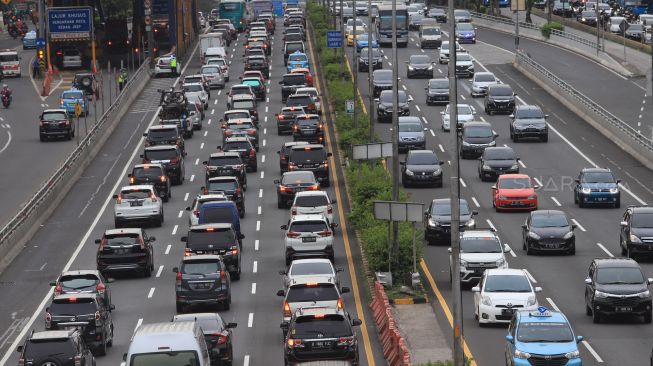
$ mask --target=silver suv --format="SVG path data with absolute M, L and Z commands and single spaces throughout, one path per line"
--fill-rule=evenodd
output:
M 308 276 L 292 280 L 287 290 L 278 290 L 277 295 L 284 298 L 282 309 L 283 313 L 283 317 L 282 321 L 288 322 L 295 311 L 301 308 L 319 306 L 319 307 L 330 308 L 344 309 L 344 303 L 341 294 L 350 292 L 349 287 L 343 287 L 339 289 L 332 276 Z
M 120 228 L 125 222 L 145 222 L 152 223 L 158 227 L 162 226 L 164 219 L 162 200 L 157 197 L 155 189 L 152 185 L 134 185 L 122 187 L 120 193 L 113 196 L 116 201 L 114 205 L 114 215 L 115 227 Z
M 309 214 L 304 215 L 296 215 L 292 217 L 287 225 L 282 225 L 281 229 L 286 231 L 285 238 L 285 251 L 286 265 L 289 265 L 293 259 L 302 257 L 306 258 L 325 257 L 334 262 L 333 235 L 333 228 L 337 227 L 337 223 L 330 223 L 327 217 L 323 215 Z

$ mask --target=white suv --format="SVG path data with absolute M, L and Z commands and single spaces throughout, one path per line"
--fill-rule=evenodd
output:
M 287 290 L 291 283 L 303 278 L 318 276 L 323 276 L 328 278 L 332 278 L 338 287 L 340 287 L 340 282 L 338 273 L 342 272 L 342 268 L 335 268 L 333 264 L 330 260 L 322 258 L 312 258 L 308 259 L 301 259 L 293 260 L 290 266 L 287 270 L 282 270 L 278 273 L 283 276 L 283 287 Z
M 296 194 L 291 207 L 291 217 L 296 215 L 313 214 L 323 215 L 328 218 L 329 222 L 333 222 L 333 206 L 336 202 L 335 198 L 332 201 L 329 197 L 327 192 L 323 191 L 303 191 Z
M 114 215 L 115 227 L 120 228 L 126 222 L 150 222 L 157 226 L 162 226 L 164 219 L 162 200 L 157 197 L 155 189 L 152 185 L 134 185 L 122 187 L 120 193 L 113 196 L 116 201 L 114 208 Z
M 283 317 L 282 321 L 289 321 L 293 313 L 298 309 L 311 306 L 316 306 L 330 308 L 344 309 L 344 303 L 341 295 L 351 291 L 348 287 L 338 288 L 333 278 L 326 276 L 309 276 L 291 281 L 287 290 L 278 290 L 277 295 L 285 298 L 282 307 Z
M 330 222 L 324 215 L 314 215 L 297 215 L 290 218 L 288 225 L 282 225 L 281 229 L 286 231 L 285 236 L 285 261 L 286 265 L 290 264 L 293 259 L 302 257 L 306 258 L 325 257 L 334 262 L 333 235 L 333 229 L 338 225 Z
M 490 229 L 482 229 L 480 230 L 467 230 L 460 234 L 460 279 L 462 283 L 469 284 L 473 282 L 477 282 L 482 276 L 486 269 L 497 268 L 509 268 L 504 253 L 509 252 L 510 248 L 506 245 L 502 244 L 495 231 Z M 453 267 L 450 255 L 450 280 L 452 280 Z M 449 248 L 450 254 L 453 248 Z

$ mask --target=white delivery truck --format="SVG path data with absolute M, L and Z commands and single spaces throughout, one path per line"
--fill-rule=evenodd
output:
M 205 58 L 205 54 L 208 48 L 217 47 L 224 47 L 225 43 L 222 37 L 222 33 L 209 33 L 205 34 L 201 34 L 199 38 L 200 55 L 200 59 L 203 65 Z

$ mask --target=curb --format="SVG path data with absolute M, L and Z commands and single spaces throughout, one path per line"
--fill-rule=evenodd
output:
M 409 305 L 420 304 L 424 304 L 428 302 L 426 298 L 424 297 L 408 297 L 410 298 L 405 298 L 389 299 L 390 304 L 395 305 Z

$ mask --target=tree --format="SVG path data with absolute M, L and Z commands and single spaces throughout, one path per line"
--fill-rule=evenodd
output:
M 133 7 L 132 0 L 101 0 L 102 6 L 104 10 L 106 19 L 121 19 L 126 18 L 132 16 L 133 11 Z

